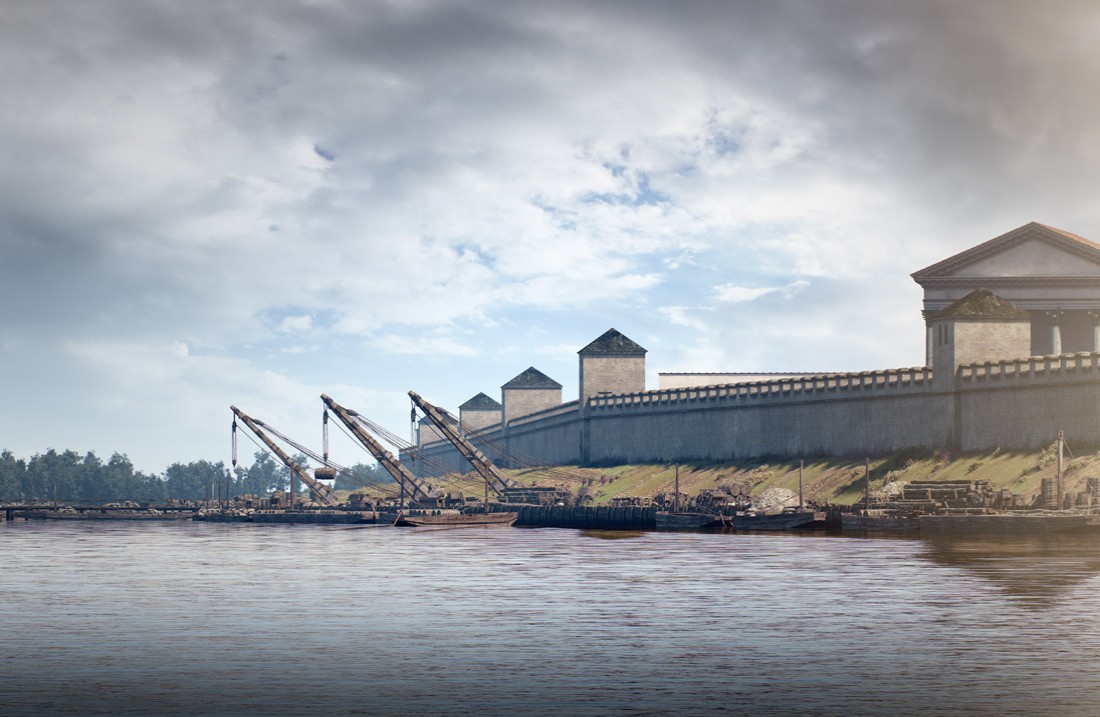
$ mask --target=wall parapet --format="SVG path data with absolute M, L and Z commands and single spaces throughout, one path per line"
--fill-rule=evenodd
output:
M 1078 352 L 993 361 L 977 362 L 961 365 L 956 369 L 961 389 L 992 380 L 1040 380 L 1044 379 L 1051 380 L 1069 377 L 1075 374 L 1088 373 L 1092 375 L 1100 374 L 1100 352 Z
M 627 407 L 667 405 L 685 403 L 743 401 L 753 403 L 786 397 L 818 398 L 834 396 L 851 392 L 912 392 L 931 389 L 933 376 L 931 366 L 857 372 L 822 374 L 731 384 L 721 384 L 650 391 L 588 398 L 587 410 L 602 410 Z

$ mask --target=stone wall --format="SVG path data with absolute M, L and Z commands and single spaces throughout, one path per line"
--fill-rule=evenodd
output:
M 957 444 L 963 451 L 1002 449 L 1032 449 L 1049 445 L 1056 439 L 1058 430 L 1064 430 L 1068 444 L 1082 448 L 1100 445 L 1100 352 L 1085 352 L 1007 361 L 974 363 L 960 367 L 956 375 L 958 401 Z
M 645 390 L 645 356 L 618 356 L 582 355 L 579 362 L 581 399 L 604 394 L 619 394 Z
M 1070 444 L 1080 450 L 1100 444 L 1100 354 L 1095 352 L 961 365 L 946 387 L 934 381 L 929 367 L 793 378 L 744 384 L 640 392 L 589 399 L 583 419 L 575 402 L 511 422 L 506 433 L 497 428 L 475 441 L 490 458 L 508 466 L 507 457 L 493 447 L 506 444 L 510 457 L 524 456 L 524 464 L 619 463 L 746 460 L 798 455 L 874 456 L 914 447 L 968 451 L 1030 449 L 1051 444 L 1061 428 Z M 424 450 L 433 460 L 452 461 L 455 471 L 468 471 L 449 444 L 436 444 Z
M 594 463 L 703 460 L 714 461 L 752 459 L 770 456 L 824 455 L 871 455 L 916 445 L 946 445 L 950 440 L 954 406 L 950 392 L 936 391 L 928 367 L 910 369 L 827 375 L 732 385 L 650 392 L 590 401 L 586 415 L 588 460 Z
M 460 415 L 461 428 L 465 432 L 471 432 L 478 431 L 497 424 L 501 422 L 502 410 L 474 410 L 468 409 L 462 411 Z
M 969 322 L 957 321 L 953 328 L 955 349 L 953 365 L 967 364 L 980 360 L 1024 356 L 1030 354 L 1031 332 L 1030 322 L 1026 320 L 1017 322 L 985 322 L 979 321 Z
M 518 418 L 560 406 L 562 402 L 562 388 L 506 388 L 502 390 L 503 413 L 505 422 L 510 422 Z

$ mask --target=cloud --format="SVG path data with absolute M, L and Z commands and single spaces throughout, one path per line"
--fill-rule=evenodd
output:
M 277 330 L 281 333 L 295 333 L 306 332 L 313 328 L 313 318 L 308 315 L 299 315 L 297 316 L 288 316 L 282 319 L 279 324 Z
M 918 293 L 906 274 L 1033 219 L 1100 238 L 1100 209 L 1088 193 L 1100 180 L 1100 130 L 1093 122 L 1100 57 L 1088 49 L 1099 19 L 1090 3 L 1001 1 L 688 3 L 373 3 L 334 2 L 143 4 L 104 2 L 11 3 L 0 31 L 0 60 L 8 70 L 0 129 L 0 350 L 24 372 L 0 380 L 0 389 L 33 403 L 21 383 L 84 395 L 88 416 L 113 401 L 136 407 L 150 391 L 167 405 L 190 406 L 195 391 L 224 398 L 239 388 L 210 375 L 222 369 L 263 385 L 276 375 L 288 382 L 278 409 L 330 382 L 388 398 L 424 381 L 449 402 L 506 380 L 542 346 L 580 346 L 611 325 L 646 340 L 651 362 L 789 369 L 817 360 L 833 366 L 909 363 L 910 343 L 922 341 Z M 26 447 L 48 430 L 77 442 L 84 429 L 57 426 L 37 407 L 4 435 Z M 197 440 L 174 445 L 184 459 L 219 447 Z M 546 354 L 547 370 L 573 374 L 572 355 L 555 362 Z M 114 380 L 115 362 L 134 368 L 128 382 Z M 549 327 L 550 335 L 527 339 L 531 326 Z
M 778 295 L 784 299 L 792 299 L 804 288 L 810 285 L 807 280 L 798 280 L 789 284 L 775 287 L 745 287 L 732 284 L 725 284 L 714 287 L 714 293 L 717 300 L 726 303 L 733 303 L 750 302 L 771 295 Z

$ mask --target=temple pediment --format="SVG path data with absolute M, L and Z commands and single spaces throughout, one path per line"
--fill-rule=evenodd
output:
M 1086 277 L 1100 277 L 1100 245 L 1076 235 L 1033 222 L 955 255 L 912 274 L 913 279 L 922 285 L 944 281 L 978 278 L 1068 279 Z

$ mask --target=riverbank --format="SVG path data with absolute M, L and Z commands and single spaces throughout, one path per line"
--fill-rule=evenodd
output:
M 535 468 L 503 471 L 522 486 L 550 486 L 588 493 L 593 505 L 608 505 L 618 500 L 651 499 L 663 493 L 673 494 L 678 472 L 680 492 L 693 497 L 708 491 L 723 491 L 758 498 L 766 494 L 797 496 L 799 488 L 799 459 L 788 457 L 754 462 L 722 463 L 645 464 L 595 468 L 569 466 L 546 469 Z M 1010 491 L 1029 503 L 1039 495 L 1043 479 L 1057 476 L 1056 450 L 1048 448 L 1041 451 L 968 454 L 914 450 L 870 458 L 868 465 L 872 492 L 900 482 L 989 481 L 994 489 Z M 865 485 L 865 464 L 863 458 L 805 457 L 802 478 L 804 499 L 820 503 L 853 504 L 862 499 Z M 1086 491 L 1086 478 L 1100 476 L 1100 455 L 1092 450 L 1075 455 L 1067 450 L 1062 466 L 1066 493 Z M 476 497 L 484 492 L 483 484 L 475 473 L 459 474 L 425 480 Z

